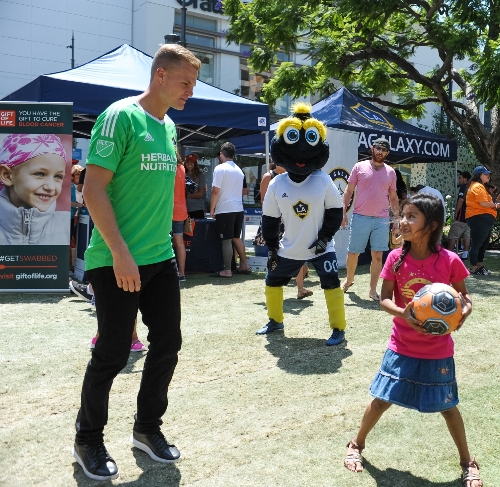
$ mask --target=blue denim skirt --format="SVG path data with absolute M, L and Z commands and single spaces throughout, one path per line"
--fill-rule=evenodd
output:
M 459 401 L 457 384 L 455 374 L 455 366 L 453 357 L 442 359 L 421 359 L 404 356 L 388 349 L 385 353 L 381 366 L 370 387 L 370 393 L 374 397 L 387 402 L 423 412 L 438 412 L 453 408 Z

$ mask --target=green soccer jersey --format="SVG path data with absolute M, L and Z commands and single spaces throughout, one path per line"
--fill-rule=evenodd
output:
M 153 264 L 174 257 L 170 235 L 173 210 L 174 186 L 177 162 L 176 153 L 176 134 L 175 125 L 168 116 L 160 120 L 145 112 L 134 97 L 115 102 L 99 116 L 92 131 L 87 164 L 94 164 L 112 171 L 114 174 L 107 188 L 107 193 L 114 211 L 119 229 L 137 265 Z M 89 246 L 85 254 L 85 266 L 86 270 L 113 265 L 112 254 L 96 226 L 92 233 Z

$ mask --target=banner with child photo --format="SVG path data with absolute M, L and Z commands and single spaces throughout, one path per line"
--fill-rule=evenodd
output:
M 72 103 L 0 102 L 0 292 L 59 292 L 68 291 L 71 218 L 70 208 L 71 204 L 72 130 Z

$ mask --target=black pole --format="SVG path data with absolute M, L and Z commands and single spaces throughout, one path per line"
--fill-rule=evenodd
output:
M 74 51 L 74 31 L 72 31 L 71 45 L 65 47 L 70 48 L 71 48 L 71 66 L 72 70 L 75 66 Z
M 187 44 L 186 39 L 186 26 L 187 8 L 185 4 L 185 0 L 182 0 L 182 7 L 181 38 L 181 42 L 180 42 L 183 47 L 186 47 Z

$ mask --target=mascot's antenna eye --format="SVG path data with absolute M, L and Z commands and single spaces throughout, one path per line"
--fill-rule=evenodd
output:
M 317 145 L 320 139 L 319 131 L 314 127 L 310 127 L 305 133 L 305 138 L 308 143 L 313 146 Z
M 299 130 L 298 130 L 294 127 L 287 127 L 283 133 L 283 137 L 284 141 L 288 144 L 292 144 L 296 143 L 299 139 Z

